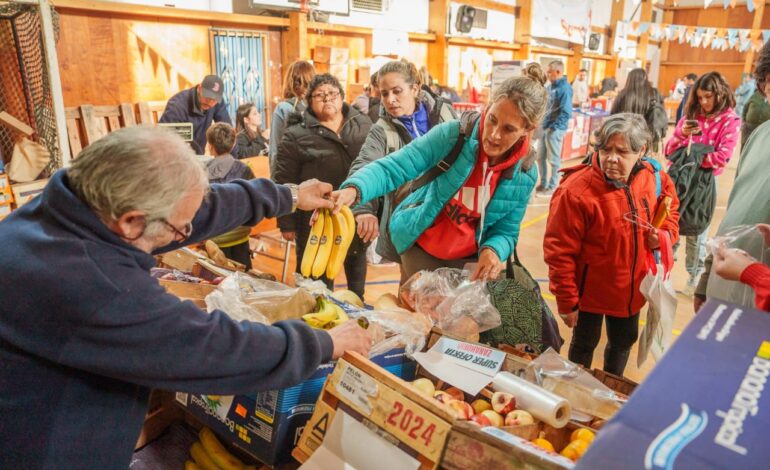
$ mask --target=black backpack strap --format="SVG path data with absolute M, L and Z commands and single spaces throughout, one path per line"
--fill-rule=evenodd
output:
M 465 143 L 466 138 L 472 131 L 474 125 L 464 125 L 459 122 L 459 134 L 454 146 L 448 154 L 432 168 L 411 183 L 411 193 L 431 182 L 451 168 L 459 156 Z M 471 123 L 475 125 L 475 120 Z
M 517 248 L 514 246 L 513 257 L 509 256 L 506 260 L 506 278 L 510 279 L 514 279 L 513 264 L 521 265 L 517 252 Z M 513 262 L 512 259 L 510 259 L 513 258 Z

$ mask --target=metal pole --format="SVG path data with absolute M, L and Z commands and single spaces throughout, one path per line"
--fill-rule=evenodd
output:
M 60 74 L 50 5 L 48 0 L 40 0 L 38 1 L 42 29 L 45 54 L 46 58 L 49 82 L 53 101 L 54 114 L 56 119 L 58 146 L 61 156 L 62 168 L 70 165 L 70 151 L 66 126 L 66 122 Z

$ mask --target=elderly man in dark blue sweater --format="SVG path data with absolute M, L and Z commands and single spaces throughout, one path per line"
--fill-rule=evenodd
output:
M 56 172 L 42 194 L 0 223 L 0 254 L 4 271 L 0 292 L 0 467 L 20 469 L 59 468 L 126 469 L 143 422 L 150 388 L 228 395 L 283 388 L 300 382 L 312 374 L 320 364 L 340 356 L 345 349 L 367 354 L 372 342 L 369 333 L 352 321 L 327 332 L 310 328 L 301 321 L 282 321 L 271 326 L 248 322 L 236 322 L 221 311 L 206 312 L 165 292 L 149 274 L 155 255 L 206 239 L 243 225 L 255 225 L 261 218 L 281 216 L 297 208 L 305 210 L 333 206 L 327 198 L 333 186 L 313 180 L 289 188 L 263 179 L 211 186 L 188 146 L 177 136 L 158 128 L 131 127 L 109 134 L 85 149 L 70 168 Z

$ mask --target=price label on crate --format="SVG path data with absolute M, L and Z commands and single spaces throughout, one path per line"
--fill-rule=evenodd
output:
M 430 412 L 395 390 L 383 384 L 379 384 L 374 378 L 361 370 L 341 360 L 330 378 L 330 383 L 338 394 L 340 399 L 378 426 L 392 435 L 405 445 L 435 462 L 439 459 L 451 425 L 446 421 Z
M 500 370 L 506 357 L 504 352 L 478 344 L 459 341 L 442 336 L 431 349 L 423 353 L 415 353 L 414 357 L 421 366 L 437 377 L 449 383 L 474 396 L 483 388 L 491 382 L 493 378 Z

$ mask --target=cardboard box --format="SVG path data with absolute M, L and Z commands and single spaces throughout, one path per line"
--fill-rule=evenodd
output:
M 301 462 L 311 462 L 310 468 L 332 468 L 343 462 L 355 467 L 357 455 L 352 449 L 344 449 L 345 436 L 333 432 L 337 419 L 343 419 L 346 428 L 353 427 L 355 422 L 364 424 L 358 432 L 371 434 L 365 441 L 367 446 L 375 449 L 381 440 L 391 444 L 390 454 L 386 449 L 379 449 L 384 455 L 371 458 L 376 460 L 391 459 L 403 454 L 419 463 L 419 469 L 447 468 L 479 470 L 533 468 L 568 469 L 573 467 L 573 463 L 564 457 L 544 451 L 530 442 L 542 430 L 559 451 L 567 444 L 571 432 L 580 425 L 573 423 L 562 429 L 555 429 L 545 425 L 522 426 L 518 428 L 483 428 L 457 419 L 435 400 L 421 395 L 412 387 L 355 354 L 345 355 L 325 385 L 313 415 L 306 427 L 293 454 Z M 520 374 L 529 362 L 527 355 L 519 354 L 506 354 L 501 369 Z M 444 389 L 448 385 L 419 366 L 415 376 L 431 378 L 437 389 Z M 434 329 L 428 340 L 429 347 L 436 343 L 442 336 Z M 485 388 L 480 395 L 490 400 L 492 392 Z M 430 436 L 429 443 L 422 439 L 426 434 Z
M 325 381 L 335 368 L 335 361 L 321 366 L 311 378 L 300 384 L 283 390 L 262 392 L 251 395 L 242 395 L 226 397 L 177 393 L 175 398 L 179 404 L 213 430 L 221 438 L 267 465 L 273 465 L 289 461 L 291 453 L 313 412 Z M 405 356 L 403 349 L 397 349 L 373 358 L 372 362 L 387 371 L 393 378 L 402 377 L 410 381 L 413 377 L 415 364 Z
M 159 282 L 162 287 L 169 293 L 178 297 L 182 300 L 189 300 L 196 304 L 199 308 L 206 309 L 205 297 L 218 287 L 212 284 L 203 284 L 177 281 L 160 279 Z
M 770 449 L 767 431 L 770 426 L 770 392 L 767 381 L 770 374 L 770 314 L 710 299 L 692 320 L 677 340 L 616 416 L 607 423 L 578 465 L 582 469 L 610 468 L 615 469 L 731 469 L 768 468 Z
M 379 447 L 379 452 L 363 457 L 371 462 L 379 462 L 378 468 L 388 468 L 383 462 L 391 462 L 391 468 L 404 468 L 395 465 L 395 461 L 407 460 L 412 468 L 433 469 L 438 467 L 445 442 L 450 430 L 454 417 L 436 401 L 422 395 L 402 380 L 360 355 L 353 353 L 346 353 L 324 385 L 314 413 L 305 428 L 292 455 L 302 463 L 308 463 L 309 468 L 331 468 L 332 464 L 346 462 L 354 466 L 366 463 L 354 460 L 362 457 L 353 449 L 344 449 L 339 440 L 348 441 L 350 436 L 342 436 L 331 431 L 339 431 L 339 421 L 345 421 L 347 429 L 356 426 L 361 440 L 356 445 L 374 449 Z

